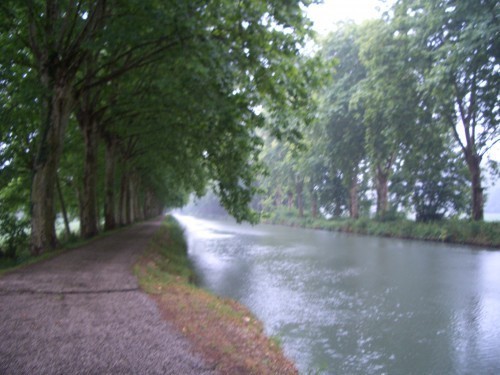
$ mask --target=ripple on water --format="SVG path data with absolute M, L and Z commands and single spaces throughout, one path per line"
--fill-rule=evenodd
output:
M 396 373 L 500 373 L 500 331 L 498 322 L 500 307 L 500 253 L 472 251 L 464 247 L 458 248 L 427 243 L 351 236 L 322 232 L 304 231 L 297 229 L 259 227 L 255 235 L 249 227 L 238 229 L 218 224 L 214 227 L 206 224 L 211 233 L 190 243 L 190 254 L 207 287 L 216 293 L 238 299 L 249 307 L 264 323 L 267 333 L 281 337 L 286 353 L 295 360 L 302 372 L 325 370 L 325 373 L 356 373 L 371 374 Z

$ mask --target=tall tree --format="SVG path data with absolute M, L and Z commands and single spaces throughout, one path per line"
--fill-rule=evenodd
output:
M 332 171 L 336 169 L 340 171 L 346 187 L 349 191 L 349 213 L 352 218 L 357 218 L 359 214 L 359 184 L 361 163 L 366 156 L 365 137 L 365 127 L 363 121 L 363 105 L 353 105 L 351 102 L 359 87 L 360 82 L 365 79 L 366 71 L 359 58 L 359 51 L 358 40 L 360 36 L 360 28 L 354 24 L 339 25 L 339 29 L 330 35 L 323 48 L 325 54 L 328 59 L 336 59 L 339 63 L 334 67 L 333 82 L 326 90 L 326 117 L 324 125 L 324 141 L 328 143 L 325 148 L 329 155 L 329 164 Z
M 411 57 L 406 35 L 397 34 L 391 24 L 381 20 L 367 22 L 362 28 L 360 42 L 360 58 L 366 69 L 366 78 L 360 83 L 358 91 L 353 100 L 356 106 L 363 106 L 363 119 L 366 129 L 365 138 L 377 195 L 377 216 L 384 216 L 388 210 L 389 198 L 389 183 L 398 159 L 405 157 L 405 150 L 415 135 L 416 112 L 417 104 L 416 86 L 417 78 L 414 71 L 408 68 L 408 64 Z
M 87 150 L 84 197 L 81 211 L 84 234 L 90 236 L 96 232 L 95 173 L 95 154 L 99 124 L 104 118 L 101 110 L 110 106 L 109 97 L 100 96 L 115 86 L 107 84 L 130 72 L 152 64 L 173 63 L 176 69 L 182 66 L 200 80 L 197 87 L 191 80 L 190 93 L 183 96 L 182 110 L 152 119 L 142 115 L 134 120 L 134 127 L 151 123 L 184 126 L 174 137 L 187 136 L 187 147 L 193 148 L 184 155 L 194 160 L 193 165 L 217 181 L 215 186 L 223 203 L 239 219 L 254 218 L 247 206 L 255 190 L 253 183 L 255 173 L 261 169 L 256 155 L 261 143 L 255 131 L 264 125 L 263 117 L 253 110 L 264 102 L 272 104 L 270 112 L 276 117 L 288 108 L 298 108 L 307 98 L 307 79 L 301 75 L 296 59 L 308 33 L 310 25 L 305 18 L 302 7 L 310 2 L 297 0 L 292 2 L 252 0 L 238 2 L 224 1 L 213 3 L 168 1 L 164 2 L 144 2 L 136 0 L 116 1 L 97 0 L 91 1 L 66 0 L 10 1 L 0 4 L 2 37 L 7 40 L 9 52 L 17 55 L 28 68 L 28 77 L 35 77 L 44 89 L 37 102 L 44 113 L 39 125 L 32 134 L 36 142 L 31 193 L 32 252 L 38 253 L 55 245 L 55 183 L 69 119 L 75 109 L 83 132 Z M 193 105 L 188 99 L 198 97 L 203 90 L 209 100 L 200 102 L 197 115 L 192 117 Z M 137 197 L 137 187 L 147 180 L 138 176 L 137 168 L 133 166 L 133 196 Z M 277 134 L 282 133 L 287 124 L 283 120 L 272 130 Z M 202 150 L 193 141 L 201 135 L 206 135 Z M 123 143 L 130 135 L 116 133 L 114 138 Z M 137 133 L 138 144 L 152 138 Z M 175 95 L 172 91 L 161 89 L 160 95 Z M 166 125 L 159 140 L 171 129 Z M 187 88 L 181 88 L 180 93 L 184 94 Z
M 55 207 L 54 203 L 56 174 L 62 151 L 64 137 L 73 105 L 72 86 L 76 79 L 78 70 L 88 52 L 87 44 L 91 42 L 102 29 L 105 17 L 105 0 L 86 2 L 45 0 L 47 1 L 8 1 L 1 6 L 3 25 L 13 37 L 12 41 L 17 47 L 17 53 L 26 55 L 25 62 L 32 66 L 44 91 L 40 99 L 44 111 L 40 129 L 37 130 L 37 150 L 34 158 L 33 175 L 31 187 L 31 232 L 32 250 L 35 254 L 56 245 L 55 220 Z
M 498 69 L 500 24 L 498 20 L 499 4 L 496 0 L 460 0 L 418 1 L 402 0 L 396 4 L 395 13 L 397 17 L 408 19 L 408 31 L 415 35 L 415 47 L 424 50 L 432 64 L 431 69 L 426 73 L 423 90 L 434 99 L 434 112 L 445 121 L 459 146 L 470 175 L 472 220 L 482 220 L 484 202 L 481 163 L 485 155 L 494 144 L 500 141 L 498 96 L 500 84 Z

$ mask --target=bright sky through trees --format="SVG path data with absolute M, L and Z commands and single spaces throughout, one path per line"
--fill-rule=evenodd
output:
M 326 34 L 333 29 L 335 24 L 339 21 L 350 19 L 358 23 L 368 19 L 378 17 L 384 11 L 388 9 L 393 2 L 392 0 L 324 0 L 323 4 L 311 5 L 308 10 L 308 15 L 314 22 L 314 26 L 317 31 L 322 34 Z

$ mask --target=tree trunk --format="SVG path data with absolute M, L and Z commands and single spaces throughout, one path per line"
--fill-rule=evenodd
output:
M 303 192 L 303 190 L 304 181 L 302 178 L 298 177 L 296 179 L 296 187 L 297 207 L 299 212 L 299 216 L 302 217 L 304 216 Z
M 338 196 L 335 200 L 335 204 L 333 212 L 333 216 L 337 218 L 339 218 L 342 214 L 342 199 L 339 197 Z
M 144 202 L 143 207 L 144 217 L 145 219 L 149 219 L 150 218 L 150 214 L 152 211 L 152 199 L 149 190 L 147 190 L 144 194 Z
M 35 159 L 31 190 L 31 254 L 40 254 L 46 250 L 55 248 L 57 242 L 55 228 L 55 209 L 54 200 L 57 171 L 62 150 L 63 140 L 69 119 L 72 100 L 69 85 L 57 86 L 58 85 L 49 86 L 54 79 L 45 77 L 43 81 L 47 83 L 50 94 L 46 100 L 47 115 L 45 125 L 42 131 L 38 152 Z
M 387 211 L 388 207 L 388 180 L 389 182 L 388 173 L 380 167 L 377 167 L 376 183 L 377 205 L 376 212 L 378 217 L 383 217 Z
M 471 216 L 472 220 L 477 221 L 482 221 L 484 218 L 484 200 L 482 183 L 481 178 L 481 169 L 480 165 L 482 157 L 474 153 L 470 152 L 466 154 L 466 160 L 467 164 L 471 177 L 472 208 Z
M 288 209 L 292 209 L 293 207 L 293 193 L 292 191 L 288 191 L 287 195 L 288 203 Z
M 351 179 L 350 184 L 349 190 L 350 202 L 350 217 L 354 219 L 360 218 L 359 217 L 359 210 L 358 189 L 358 177 L 356 173 L 354 173 Z
M 98 161 L 97 157 L 98 149 L 98 140 L 97 123 L 89 113 L 79 113 L 78 120 L 83 133 L 85 150 L 84 161 L 82 215 L 80 219 L 82 237 L 87 238 L 95 236 L 98 232 L 97 192 L 97 177 Z
M 317 218 L 318 216 L 318 199 L 317 194 L 313 189 L 311 192 L 311 201 L 312 199 L 311 206 L 311 213 L 313 218 Z
M 131 224 L 135 222 L 134 207 L 135 195 L 135 187 L 134 178 L 133 176 L 129 179 L 128 190 L 127 211 L 127 224 Z
M 137 221 L 143 221 L 145 218 L 143 209 L 141 209 L 144 203 L 144 198 L 142 192 L 140 188 L 141 184 L 140 185 L 140 180 L 136 180 L 136 188 L 134 204 L 134 216 Z
M 115 157 L 114 153 L 115 147 L 115 143 L 110 137 L 105 140 L 105 191 L 104 210 L 105 226 L 105 230 L 111 230 L 116 228 L 115 196 L 114 182 L 115 180 Z
M 58 175 L 56 181 L 56 185 L 62 212 L 65 226 L 66 234 L 69 238 L 71 234 L 71 233 L 66 207 L 60 184 L 60 180 Z
M 120 187 L 120 201 L 119 208 L 120 226 L 124 226 L 128 224 L 127 217 L 127 203 L 129 194 L 128 193 L 129 185 L 126 170 L 123 170 L 121 178 Z
M 282 195 L 282 191 L 280 186 L 278 186 L 278 187 L 275 194 L 275 206 L 278 208 L 282 206 L 282 200 L 283 202 Z

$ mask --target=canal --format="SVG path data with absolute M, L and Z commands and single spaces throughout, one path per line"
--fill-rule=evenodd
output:
M 218 295 L 235 299 L 247 306 L 264 323 L 267 334 L 280 340 L 287 356 L 295 361 L 301 373 L 354 374 L 500 374 L 500 252 L 463 246 L 352 235 L 332 232 L 263 225 L 256 226 L 240 225 L 227 221 L 210 221 L 177 214 L 178 219 L 186 229 L 190 256 L 199 279 L 199 284 Z

